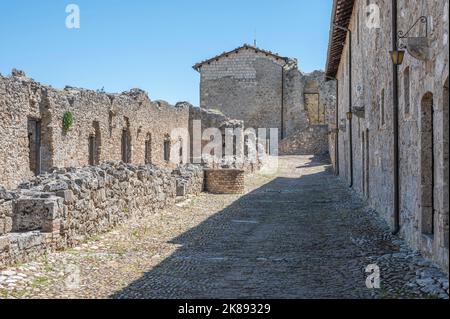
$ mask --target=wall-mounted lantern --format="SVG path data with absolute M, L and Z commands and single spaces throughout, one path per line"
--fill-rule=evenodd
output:
M 354 117 L 353 116 L 352 112 L 347 112 L 346 115 L 348 120 L 350 120 Z
M 400 66 L 403 62 L 405 54 L 405 50 L 401 50 L 397 49 L 398 50 L 390 51 L 390 52 L 394 65 Z
M 415 58 L 421 60 L 427 60 L 429 54 L 428 31 L 428 18 L 425 16 L 421 16 L 408 30 L 407 32 L 399 31 L 398 34 L 398 42 L 397 49 L 390 52 L 393 64 L 398 66 L 402 64 L 403 62 L 406 50 Z M 425 37 L 409 37 L 409 33 L 420 23 L 425 24 Z M 402 42 L 406 40 L 406 44 Z

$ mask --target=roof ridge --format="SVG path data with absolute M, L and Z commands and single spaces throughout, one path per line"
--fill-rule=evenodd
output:
M 291 59 L 287 57 L 283 57 L 278 54 L 271 51 L 259 48 L 259 47 L 244 43 L 243 45 L 234 49 L 230 51 L 226 51 L 211 58 L 202 61 L 198 63 L 193 66 L 194 70 L 199 71 L 202 65 L 206 64 L 207 63 L 211 63 L 212 61 L 220 59 L 229 55 L 233 53 L 237 53 L 239 50 L 246 49 L 253 49 L 257 51 L 273 57 L 274 58 L 278 60 L 280 59 L 285 61 L 286 62 Z

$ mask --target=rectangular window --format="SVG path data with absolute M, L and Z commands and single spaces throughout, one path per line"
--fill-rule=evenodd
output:
M 356 18 L 356 22 L 357 38 L 357 43 L 359 46 L 360 42 L 360 14 L 359 10 L 358 10 Z
M 122 135 L 122 161 L 125 163 L 130 163 L 131 161 L 131 153 L 130 132 L 127 130 L 123 130 Z
M 94 135 L 90 135 L 89 138 L 89 165 L 92 166 L 96 165 L 95 155 L 96 151 L 95 152 L 96 146 L 95 136 Z
M 403 93 L 404 99 L 404 111 L 406 115 L 410 114 L 410 71 L 409 67 L 407 67 L 404 72 L 404 95 Z
M 169 140 L 165 140 L 164 143 L 164 159 L 165 161 L 169 161 L 170 159 L 170 142 Z
M 380 109 L 381 113 L 380 115 L 381 121 L 381 126 L 384 126 L 385 124 L 385 90 L 383 89 L 381 93 L 381 99 L 380 103 L 381 105 Z
M 36 175 L 40 175 L 41 173 L 41 121 L 38 119 L 28 118 L 28 128 L 29 164 L 30 170 Z
M 151 137 L 148 137 L 146 141 L 145 142 L 145 164 L 147 165 L 152 163 L 151 145 Z

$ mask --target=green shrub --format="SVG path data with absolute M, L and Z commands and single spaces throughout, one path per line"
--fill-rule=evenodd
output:
M 63 128 L 65 132 L 68 132 L 71 128 L 73 124 L 73 116 L 71 112 L 66 112 L 65 114 L 64 112 L 63 123 Z

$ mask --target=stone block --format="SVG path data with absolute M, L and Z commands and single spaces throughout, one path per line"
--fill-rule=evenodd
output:
M 61 190 L 56 193 L 56 196 L 63 198 L 64 204 L 70 204 L 72 203 L 74 199 L 74 195 L 72 190 Z
M 10 243 L 9 241 L 9 237 L 7 236 L 0 236 L 0 253 L 8 252 Z

